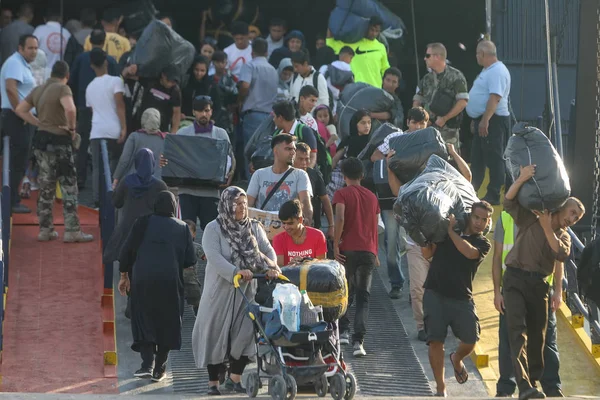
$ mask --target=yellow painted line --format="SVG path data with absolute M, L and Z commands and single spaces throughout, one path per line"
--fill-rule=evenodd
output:
M 600 374 L 600 346 L 592 344 L 590 336 L 587 333 L 581 323 L 579 316 L 573 316 L 570 310 L 566 304 L 562 303 L 560 308 L 557 313 L 557 316 L 563 319 L 567 324 L 571 331 L 575 336 L 579 345 L 585 349 L 585 353 L 588 355 L 590 360 L 597 369 L 598 374 Z

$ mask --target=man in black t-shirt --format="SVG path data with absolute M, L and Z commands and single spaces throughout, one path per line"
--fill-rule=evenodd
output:
M 321 217 L 323 209 L 328 221 L 328 228 L 326 236 L 333 241 L 334 235 L 334 228 L 333 211 L 330 199 L 326 191 L 326 186 L 322 175 L 317 169 L 309 168 L 311 149 L 306 143 L 298 143 L 296 147 L 296 155 L 294 159 L 294 167 L 306 171 L 309 177 L 311 183 L 313 195 L 311 202 L 313 207 L 313 228 L 321 229 Z
M 449 218 L 448 238 L 439 244 L 432 244 L 422 249 L 424 258 L 432 258 L 430 268 L 424 285 L 425 291 L 423 302 L 425 330 L 429 347 L 429 358 L 437 386 L 437 395 L 446 396 L 446 388 L 444 380 L 444 343 L 449 325 L 460 343 L 456 351 L 450 354 L 450 360 L 454 369 L 454 374 L 458 383 L 463 384 L 468 380 L 468 374 L 462 360 L 472 352 L 479 338 L 480 328 L 472 294 L 472 284 L 476 271 L 491 248 L 490 242 L 483 234 L 493 213 L 493 207 L 488 203 L 484 201 L 472 204 L 472 211 L 468 219 L 468 224 L 462 235 L 455 232 L 456 220 L 452 214 Z

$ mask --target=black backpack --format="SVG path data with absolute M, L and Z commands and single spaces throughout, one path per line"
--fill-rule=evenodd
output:
M 293 134 L 297 137 L 299 141 L 303 141 L 303 134 L 302 132 L 304 127 L 308 128 L 314 135 L 317 143 L 317 160 L 316 165 L 321 173 L 326 186 L 331 181 L 332 169 L 332 158 L 327 147 L 322 137 L 313 129 L 302 123 L 298 122 L 296 125 L 295 131 Z M 273 136 L 274 136 L 282 132 L 279 129 L 274 132 Z
M 579 294 L 585 298 L 593 301 L 596 305 L 600 305 L 600 239 L 596 239 L 585 247 L 581 255 L 577 270 L 577 280 L 579 288 Z
M 328 105 L 331 111 L 333 111 L 334 105 L 334 101 L 333 94 L 331 90 L 327 84 L 328 98 L 329 96 L 329 103 Z M 315 69 L 315 71 L 313 75 L 313 82 L 312 86 L 318 90 L 318 77 L 321 75 L 319 71 Z M 294 73 L 292 84 L 294 83 L 298 76 L 298 74 Z

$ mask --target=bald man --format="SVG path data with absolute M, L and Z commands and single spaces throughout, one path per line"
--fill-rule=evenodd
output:
M 471 151 L 471 159 L 472 181 L 474 188 L 478 191 L 483 182 L 486 166 L 490 171 L 490 181 L 483 199 L 493 205 L 500 205 L 500 190 L 505 181 L 505 169 L 503 154 L 510 131 L 510 115 L 508 102 L 511 84 L 511 77 L 507 68 L 497 57 L 496 47 L 492 41 L 481 41 L 477 47 L 476 54 L 477 62 L 484 68 L 474 82 L 469 95 L 469 101 L 466 108 L 467 114 L 474 120 L 472 126 L 473 139 Z

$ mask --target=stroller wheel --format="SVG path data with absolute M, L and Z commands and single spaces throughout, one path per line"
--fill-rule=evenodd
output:
M 356 394 L 357 388 L 356 379 L 355 377 L 352 373 L 346 372 L 345 383 L 346 381 L 346 392 L 344 398 L 346 400 L 352 400 Z
M 294 377 L 288 374 L 285 375 L 285 379 L 287 386 L 287 393 L 286 400 L 294 400 L 297 394 L 297 385 L 296 381 Z
M 315 381 L 314 385 L 316 394 L 320 397 L 325 397 L 327 394 L 329 390 L 327 377 L 323 374 L 320 378 Z
M 334 400 L 342 400 L 346 394 L 346 381 L 344 377 L 341 373 L 337 373 L 330 378 L 330 394 Z
M 269 394 L 273 400 L 286 400 L 287 394 L 288 393 L 286 381 L 281 375 L 275 375 L 270 379 L 269 384 Z
M 251 398 L 255 398 L 258 394 L 260 386 L 260 380 L 259 375 L 257 372 L 253 371 L 253 372 L 249 373 L 247 379 L 246 385 L 246 389 L 247 395 Z

